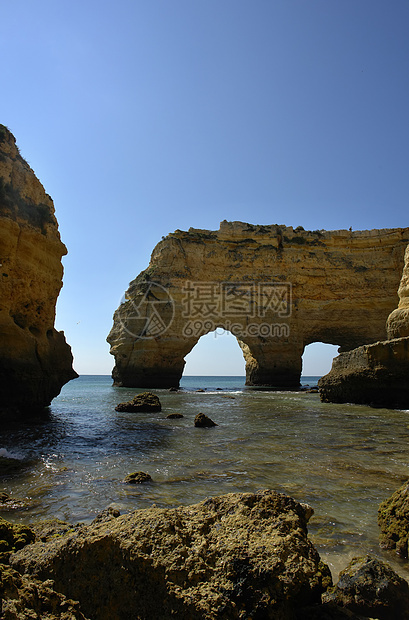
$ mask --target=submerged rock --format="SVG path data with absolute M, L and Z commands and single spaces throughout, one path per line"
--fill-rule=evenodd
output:
M 161 411 L 161 404 L 158 396 L 150 392 L 144 392 L 137 395 L 130 401 L 118 404 L 115 408 L 116 411 L 123 412 L 157 412 Z
M 378 512 L 378 524 L 381 530 L 380 539 L 380 546 L 386 549 L 396 549 L 397 554 L 406 559 L 408 558 L 409 520 L 409 481 L 403 485 L 388 499 L 381 503 Z
M 338 582 L 333 589 L 323 595 L 323 602 L 331 602 L 366 617 L 388 620 L 394 619 L 409 620 L 409 586 L 406 580 L 397 575 L 389 565 L 367 554 L 367 556 L 363 557 L 353 558 L 346 568 L 340 573 Z
M 231 494 L 209 499 L 195 505 L 170 509 L 150 508 L 119 516 L 109 521 L 86 526 L 77 531 L 44 543 L 34 543 L 11 556 L 11 565 L 23 574 L 42 579 L 52 579 L 56 590 L 79 601 L 83 612 L 94 620 L 167 620 L 172 617 L 188 620 L 205 620 L 251 618 L 290 620 L 305 606 L 319 604 L 322 593 L 331 582 L 330 572 L 308 538 L 306 512 L 300 504 L 288 496 L 271 491 L 255 493 Z
M 135 472 L 127 475 L 124 481 L 125 483 L 134 484 L 141 484 L 149 482 L 152 482 L 152 479 L 150 475 L 144 472 L 140 471 L 141 472 Z
M 210 418 L 204 414 L 202 413 L 198 413 L 195 418 L 194 422 L 194 426 L 197 427 L 213 427 L 218 425 Z
M 60 238 L 53 202 L 28 164 L 21 156 L 15 142 L 15 138 L 4 125 L 0 125 L 0 333 L 0 416 L 20 414 L 30 415 L 49 405 L 65 383 L 78 376 L 72 368 L 73 358 L 63 332 L 56 331 L 54 327 L 56 301 L 62 285 L 63 267 L 60 259 L 68 252 Z
M 184 417 L 183 414 L 179 413 L 171 413 L 171 414 L 166 415 L 167 419 L 180 419 Z

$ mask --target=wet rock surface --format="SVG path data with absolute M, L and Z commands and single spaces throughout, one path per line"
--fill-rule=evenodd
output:
M 7 620 L 88 620 L 82 613 L 78 602 L 69 599 L 54 590 L 52 580 L 41 581 L 26 575 L 21 575 L 10 567 L 0 564 L 1 592 L 1 619 Z
M 397 554 L 406 559 L 408 558 L 409 520 L 409 481 L 403 485 L 389 498 L 380 505 L 378 512 L 378 524 L 381 530 L 380 537 L 380 546 L 386 549 L 395 549 Z
M 140 471 L 141 472 L 135 472 L 128 474 L 125 478 L 124 482 L 130 484 L 142 484 L 150 482 L 152 482 L 152 477 L 148 474 L 144 472 Z
M 210 418 L 204 414 L 202 413 L 198 413 L 195 418 L 194 423 L 194 427 L 208 428 L 217 426 L 217 424 Z
M 305 606 L 319 605 L 321 594 L 331 582 L 330 571 L 308 539 L 305 508 L 290 497 L 270 491 L 256 493 L 232 494 L 211 498 L 195 505 L 170 509 L 149 508 L 83 527 L 76 531 L 27 546 L 11 556 L 11 566 L 22 574 L 43 580 L 53 579 L 55 590 L 80 602 L 82 613 L 93 620 L 121 620 L 144 619 L 167 620 L 172 616 L 187 620 L 199 619 L 206 620 L 243 618 L 292 619 Z
M 0 562 L 2 563 L 7 562 L 11 553 L 23 547 L 29 543 L 34 542 L 35 538 L 34 532 L 28 527 L 24 525 L 12 524 L 0 517 Z
M 394 619 L 405 620 L 409 619 L 409 586 L 406 580 L 397 575 L 389 565 L 371 556 L 354 558 L 340 574 L 338 584 L 328 592 L 323 595 L 323 602 L 336 604 L 362 616 L 372 618 L 378 618 L 382 620 L 390 620 Z
M 158 396 L 151 392 L 144 392 L 137 395 L 131 400 L 123 403 L 118 404 L 115 408 L 116 411 L 121 412 L 157 412 L 161 411 L 161 404 Z

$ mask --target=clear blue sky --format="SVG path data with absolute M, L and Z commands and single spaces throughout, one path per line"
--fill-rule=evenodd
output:
M 57 329 L 63 329 L 75 355 L 75 367 L 79 373 L 110 373 L 114 362 L 105 339 L 112 325 L 112 315 L 129 283 L 147 265 L 153 247 L 166 233 L 191 227 L 217 229 L 221 220 L 240 220 L 260 224 L 285 224 L 309 229 L 370 228 L 408 226 L 409 164 L 409 2 L 405 0 L 138 0 L 94 1 L 84 0 L 15 0 L 1 3 L 0 67 L 1 79 L 0 119 L 15 135 L 22 152 L 54 200 L 61 233 L 70 253 L 64 260 L 64 286 L 57 307 Z M 242 364 L 238 349 L 229 365 L 231 337 L 217 338 L 218 356 L 226 355 L 222 374 L 236 374 L 237 365 Z M 213 374 L 212 345 L 203 346 L 203 351 L 188 369 L 189 374 Z M 320 355 L 317 348 L 306 374 L 322 374 Z

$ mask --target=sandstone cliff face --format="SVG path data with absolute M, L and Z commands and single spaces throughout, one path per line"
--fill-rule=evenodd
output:
M 405 253 L 405 261 L 401 280 L 398 292 L 399 298 L 399 303 L 398 308 L 389 315 L 387 323 L 387 328 L 388 338 L 390 339 L 409 336 L 409 246 L 408 246 Z
M 246 381 L 248 385 L 299 386 L 304 347 L 314 341 L 339 345 L 343 351 L 386 338 L 385 320 L 397 302 L 397 291 L 404 252 L 409 239 L 409 228 L 362 231 L 308 231 L 282 226 L 256 226 L 239 222 L 222 222 L 219 231 L 195 230 L 177 231 L 163 239 L 154 249 L 149 266 L 130 285 L 123 302 L 114 315 L 114 324 L 108 338 L 115 361 L 113 376 L 115 384 L 134 387 L 169 387 L 178 385 L 185 363 L 184 359 L 202 335 L 219 327 L 230 331 L 237 337 L 246 361 Z
M 48 405 L 66 382 L 77 376 L 72 367 L 71 349 L 66 343 L 63 333 L 54 329 L 55 309 L 56 301 L 62 285 L 62 256 L 66 254 L 66 249 L 60 238 L 52 200 L 45 192 L 43 187 L 29 166 L 20 155 L 13 136 L 4 126 L 0 124 L 0 412 L 19 411 L 30 412 Z
M 320 396 L 323 402 L 348 402 L 360 404 L 366 404 L 379 407 L 409 408 L 409 245 L 405 253 L 405 261 L 399 289 L 399 307 L 388 316 L 387 323 L 388 340 L 357 348 L 349 352 L 342 353 L 333 360 L 331 371 L 319 380 Z
M 409 337 L 384 341 L 364 346 L 341 354 L 333 360 L 331 371 L 319 380 L 320 395 L 322 402 L 331 402 L 365 404 L 380 407 L 405 408 L 409 407 Z

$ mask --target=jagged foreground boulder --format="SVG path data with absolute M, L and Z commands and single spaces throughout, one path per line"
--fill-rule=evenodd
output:
M 118 517 L 110 516 L 61 536 L 29 545 L 11 556 L 10 563 L 14 569 L 42 580 L 53 579 L 55 590 L 80 602 L 82 612 L 93 620 L 167 620 L 171 617 L 187 620 L 255 618 L 293 620 L 294 614 L 305 606 L 319 604 L 322 591 L 331 583 L 330 572 L 307 537 L 307 519 L 313 511 L 287 496 L 270 491 L 254 493 L 230 494 L 209 499 L 195 505 L 170 509 L 149 508 Z
M 23 576 L 8 566 L 0 565 L 2 619 L 9 620 L 87 620 L 80 610 L 78 602 L 69 599 L 54 590 L 52 581 L 43 582 L 28 576 Z
M 405 253 L 405 258 L 402 276 L 398 292 L 400 300 L 398 308 L 389 315 L 386 326 L 389 339 L 369 345 L 365 345 L 350 351 L 341 354 L 333 360 L 331 371 L 318 381 L 321 400 L 325 402 L 347 402 L 377 406 L 404 408 L 409 408 L 409 245 Z
M 389 565 L 372 556 L 368 555 L 364 557 L 353 558 L 346 568 L 340 572 L 338 584 L 323 596 L 323 600 L 326 605 L 333 604 L 347 609 L 361 616 L 385 620 L 397 619 L 402 620 L 409 620 L 409 586 L 406 580 L 396 574 Z
M 63 333 L 54 329 L 56 299 L 61 288 L 63 271 L 61 258 L 68 252 L 60 238 L 52 200 L 27 163 L 20 155 L 13 136 L 5 126 L 0 125 L 0 413 L 18 410 L 28 412 L 48 406 L 64 384 L 77 376 L 72 367 L 73 358 Z

